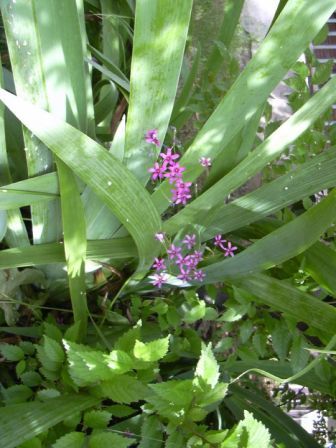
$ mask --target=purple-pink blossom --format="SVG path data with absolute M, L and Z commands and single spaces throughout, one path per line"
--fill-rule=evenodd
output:
M 159 273 L 161 274 L 154 274 L 154 280 L 150 282 L 153 284 L 153 285 L 159 288 L 161 288 L 163 283 L 165 283 L 167 279 L 167 275 L 163 273 Z
M 159 147 L 161 146 L 161 144 L 158 138 L 157 133 L 158 132 L 157 129 L 151 129 L 153 130 L 148 130 L 145 135 L 145 139 L 147 143 L 150 143 L 155 145 Z
M 148 169 L 148 172 L 152 173 L 151 179 L 153 180 L 162 179 L 165 175 L 166 168 L 166 164 L 164 162 L 161 167 L 156 161 L 154 164 L 154 167 Z
M 221 234 L 219 234 L 215 236 L 214 241 L 214 245 L 218 247 L 219 247 L 224 250 L 224 246 L 223 245 L 226 241 L 227 240 L 223 239 Z
M 205 277 L 205 273 L 201 270 L 198 270 L 194 271 L 194 279 L 198 281 L 203 281 Z
M 177 277 L 182 280 L 185 281 L 189 281 L 191 278 L 190 274 L 190 270 L 187 268 L 188 269 L 183 269 L 181 266 L 180 270 L 180 274 Z
M 196 235 L 194 234 L 189 235 L 187 234 L 182 242 L 187 246 L 188 250 L 192 249 L 196 242 Z
M 155 258 L 155 261 L 153 265 L 153 268 L 158 271 L 161 271 L 166 269 L 165 260 L 162 258 Z
M 169 179 L 169 183 L 173 183 L 180 179 L 181 179 L 183 171 L 185 171 L 185 167 L 179 166 L 181 165 L 177 162 L 172 162 L 174 163 L 171 163 L 169 167 L 168 166 L 169 172 L 163 175 Z
M 163 232 L 157 232 L 154 237 L 155 237 L 155 239 L 162 243 L 164 242 L 165 237 L 165 233 Z
M 203 167 L 207 167 L 207 168 L 211 167 L 212 163 L 211 158 L 201 157 L 199 161 L 199 162 Z
M 173 154 L 172 152 L 172 148 L 170 147 L 169 146 L 164 154 L 164 152 L 160 153 L 161 158 L 162 158 L 165 163 L 170 165 L 176 163 L 173 161 L 177 159 L 180 157 L 179 154 Z
M 169 259 L 179 258 L 181 255 L 181 248 L 173 244 L 172 243 L 168 249 L 167 248 L 167 253 L 169 257 Z
M 235 255 L 234 252 L 239 249 L 235 246 L 234 245 L 233 247 L 231 242 L 227 242 L 227 246 L 223 248 L 225 252 L 224 255 L 225 257 L 229 256 L 233 257 Z

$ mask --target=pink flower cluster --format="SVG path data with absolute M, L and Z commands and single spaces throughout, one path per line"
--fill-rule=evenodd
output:
M 175 188 L 171 190 L 172 196 L 172 204 L 181 204 L 185 205 L 191 197 L 190 188 L 192 184 L 191 182 L 184 182 L 182 178 L 183 172 L 185 171 L 185 167 L 181 166 L 176 160 L 181 156 L 177 153 L 173 153 L 173 148 L 168 147 L 165 152 L 160 152 L 161 163 L 155 162 L 153 167 L 148 169 L 151 174 L 151 179 L 154 181 L 160 180 L 164 178 L 168 179 L 170 184 L 174 184 Z M 160 143 L 157 137 L 157 130 L 154 129 L 147 131 L 145 138 L 146 142 L 160 146 Z
M 235 255 L 234 252 L 239 249 L 235 246 L 233 246 L 231 242 L 226 240 L 221 237 L 223 236 L 219 234 L 215 236 L 214 241 L 214 245 L 218 247 L 224 251 L 224 255 L 225 257 L 229 256 L 233 257 Z M 224 243 L 227 243 L 227 246 L 224 246 Z
M 193 234 L 185 236 L 182 242 L 182 246 L 171 244 L 167 249 L 167 253 L 168 259 L 160 258 L 156 258 L 152 268 L 157 272 L 154 275 L 153 285 L 159 288 L 167 281 L 167 265 L 169 265 L 172 271 L 177 270 L 178 274 L 177 277 L 183 281 L 187 282 L 192 280 L 201 281 L 205 278 L 205 273 L 200 269 L 198 269 L 198 264 L 203 258 L 202 252 L 195 250 L 193 250 L 196 243 L 196 235 Z M 164 242 L 164 233 L 159 233 L 154 236 L 160 242 Z M 190 253 L 186 253 L 186 251 L 193 251 Z

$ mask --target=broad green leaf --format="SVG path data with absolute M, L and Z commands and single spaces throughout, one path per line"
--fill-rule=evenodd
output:
M 85 413 L 83 421 L 85 426 L 95 429 L 103 429 L 107 427 L 111 419 L 112 415 L 110 412 L 103 410 L 92 410 Z
M 100 385 L 95 387 L 93 391 L 96 395 L 104 398 L 108 398 L 118 403 L 125 404 L 129 404 L 133 402 L 137 402 L 145 399 L 146 395 L 148 392 L 146 386 L 135 378 L 131 376 L 126 375 L 122 375 L 117 377 L 110 381 L 103 381 Z
M 7 343 L 1 343 L 0 346 L 0 351 L 3 357 L 8 361 L 19 361 L 24 358 L 25 354 L 23 350 L 19 346 L 15 345 L 5 344 Z
M 59 438 L 52 446 L 52 448 L 82 448 L 84 443 L 85 436 L 84 433 L 76 432 L 71 432 Z
M 143 0 L 136 3 L 135 24 L 130 80 L 131 90 L 126 129 L 125 152 L 125 162 L 127 166 L 143 185 L 149 179 L 148 169 L 153 163 L 153 146 L 145 142 L 144 135 L 150 129 L 157 128 L 159 137 L 162 141 L 166 133 L 174 103 L 187 35 L 192 4 L 191 0 Z
M 141 440 L 138 448 L 161 448 L 162 444 L 163 428 L 161 423 L 157 416 L 154 415 L 150 416 L 146 416 L 142 425 L 141 430 Z
M 221 151 L 253 116 L 261 105 L 265 103 L 269 95 L 294 64 L 330 16 L 334 11 L 335 5 L 333 0 L 310 3 L 308 9 L 305 1 L 299 0 L 290 0 L 285 7 L 268 35 L 259 48 L 257 52 L 213 113 L 181 160 L 181 164 L 186 167 L 186 179 L 193 182 L 202 172 L 202 167 L 198 164 L 201 156 L 210 157 L 214 160 Z M 166 182 L 155 192 L 153 198 L 159 211 L 163 212 L 169 205 L 170 191 L 170 185 Z M 239 185 L 245 181 L 246 177 L 240 178 L 235 179 Z M 221 196 L 222 200 L 228 193 L 222 191 Z M 300 29 L 300 33 L 293 33 L 292 29 Z M 335 100 L 331 99 L 330 105 Z M 247 173 L 247 178 L 251 175 Z
M 158 250 L 158 242 L 154 240 L 154 235 L 160 228 L 160 218 L 151 201 L 149 195 L 132 174 L 116 159 L 98 144 L 71 126 L 59 120 L 54 116 L 33 106 L 26 103 L 20 99 L 2 90 L 0 94 L 0 98 L 15 114 L 20 120 L 85 182 L 89 185 L 96 194 L 106 203 L 125 226 L 134 239 L 139 251 L 139 263 L 138 270 L 146 269 L 152 264 L 154 255 Z
M 88 448 L 116 447 L 121 448 L 127 448 L 134 444 L 135 439 L 131 438 L 127 438 L 115 433 L 109 432 L 104 432 L 91 435 L 89 441 Z
M 207 224 L 212 221 L 217 211 L 218 204 L 222 204 L 226 196 L 256 174 L 271 161 L 281 154 L 282 151 L 312 125 L 327 108 L 331 106 L 336 99 L 336 79 L 332 79 L 300 109 L 284 123 L 269 137 L 223 178 L 165 223 L 165 230 L 170 233 L 176 232 L 181 226 L 192 223 L 196 224 L 199 222 L 203 224 Z
M 303 198 L 319 191 L 336 185 L 334 173 L 336 169 L 336 149 L 333 148 L 326 151 L 271 182 L 265 184 L 256 190 L 241 197 L 228 204 L 219 206 L 210 225 L 205 231 L 203 236 L 204 240 L 211 238 L 220 233 L 226 233 L 254 222 L 274 213 L 281 209 L 298 201 Z
M 51 399 L 43 403 L 35 402 L 9 406 L 0 409 L 0 423 L 1 431 L 0 448 L 14 448 L 19 444 L 30 439 L 34 436 L 42 433 L 65 419 L 75 413 L 96 405 L 99 401 L 95 397 L 76 394 L 78 395 L 65 395 L 55 399 Z M 20 425 L 16 424 L 19 420 Z
M 199 377 L 207 384 L 213 389 L 218 382 L 219 376 L 219 366 L 216 360 L 212 351 L 212 346 L 210 342 L 207 346 L 203 344 L 200 358 L 197 364 L 195 372 L 195 376 Z
M 165 337 L 167 338 L 159 339 L 146 343 L 144 343 L 138 340 L 136 340 L 133 352 L 135 357 L 141 360 L 148 362 L 152 362 L 157 361 L 163 358 L 167 354 L 169 346 L 169 336 Z
M 211 265 L 203 269 L 206 274 L 205 282 L 210 283 L 222 280 L 226 278 L 235 278 L 262 271 L 268 269 L 294 257 L 303 252 L 312 245 L 329 226 L 335 221 L 336 213 L 336 189 L 327 196 L 327 198 L 301 215 L 256 242 L 239 254 L 229 260 L 225 260 Z
M 323 333 L 334 334 L 334 330 L 336 323 L 336 309 L 330 305 L 319 300 L 311 295 L 301 291 L 288 283 L 268 276 L 260 274 L 243 278 L 235 281 L 235 284 L 249 292 L 252 296 L 254 301 L 270 306 L 272 309 L 281 311 L 299 321 L 306 322 L 309 326 L 318 330 Z
M 52 243 L 48 244 L 44 244 L 22 248 L 16 248 L 0 251 L 0 269 L 5 269 L 17 267 L 33 266 L 50 263 L 60 263 L 65 261 L 64 246 L 60 243 Z M 136 257 L 137 253 L 134 244 L 130 238 L 124 238 L 120 239 L 88 241 L 87 251 L 86 255 L 87 259 L 98 261 L 112 259 L 124 259 Z

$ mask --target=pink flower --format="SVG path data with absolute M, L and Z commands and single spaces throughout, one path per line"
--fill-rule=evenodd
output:
M 185 172 L 185 167 L 181 167 L 178 162 L 174 162 L 170 164 L 169 168 L 168 168 L 170 172 L 164 174 L 165 177 L 169 178 L 169 183 L 171 183 L 175 182 L 182 177 L 182 174 L 184 170 Z
M 153 285 L 161 289 L 163 282 L 164 284 L 167 279 L 167 278 L 166 274 L 162 273 L 158 274 L 155 274 L 154 276 L 154 280 L 150 282 L 153 284 Z
M 164 162 L 162 166 L 159 165 L 159 163 L 155 162 L 154 167 L 148 169 L 148 172 L 152 173 L 151 179 L 154 180 L 159 179 L 157 178 L 162 179 L 165 175 L 166 168 L 166 164 Z
M 189 269 L 186 269 L 186 270 L 181 267 L 180 269 L 180 273 L 177 277 L 182 280 L 185 281 L 189 281 L 191 278 Z
M 186 190 L 175 189 L 171 190 L 172 194 L 173 194 L 172 199 L 173 204 L 180 204 L 186 205 L 187 201 L 192 197 L 189 191 L 190 190 Z
M 163 270 L 167 269 L 166 268 L 165 264 L 165 260 L 161 258 L 155 258 L 155 261 L 153 265 L 153 268 L 158 271 Z
M 232 243 L 230 242 L 228 242 L 226 247 L 223 248 L 225 252 L 224 255 L 225 257 L 229 256 L 233 257 L 235 255 L 234 252 L 239 249 L 235 246 L 232 246 Z
M 159 147 L 161 146 L 161 144 L 157 136 L 157 129 L 151 129 L 153 130 L 148 130 L 145 135 L 145 139 L 147 143 L 150 143 L 155 145 Z
M 205 273 L 201 270 L 199 270 L 194 272 L 194 279 L 198 281 L 203 281 L 205 277 Z
M 174 164 L 175 162 L 173 161 L 177 159 L 180 157 L 179 154 L 172 154 L 172 148 L 167 148 L 166 153 L 160 153 L 161 158 L 165 161 L 163 162 L 169 164 Z
M 171 245 L 167 250 L 167 253 L 169 257 L 169 259 L 179 258 L 180 255 L 181 257 L 181 248 L 172 244 Z
M 201 157 L 199 161 L 200 164 L 204 167 L 209 167 L 207 168 L 211 167 L 212 163 L 211 158 Z
M 161 243 L 163 243 L 165 238 L 165 233 L 163 232 L 159 232 L 157 233 L 156 233 L 154 237 L 155 237 L 156 241 L 157 240 Z
M 223 243 L 227 242 L 225 241 L 227 240 L 222 239 L 222 235 L 219 234 L 215 236 L 214 241 L 214 245 L 221 248 L 221 249 L 225 250 L 224 245 L 223 247 Z
M 194 258 L 193 255 L 188 255 L 184 258 L 183 263 L 190 269 L 195 269 L 198 263 L 197 259 Z
M 190 235 L 186 235 L 183 241 L 183 243 L 187 245 L 188 250 L 192 249 L 196 242 L 196 235 L 194 234 Z
M 192 255 L 191 253 L 191 257 L 193 257 L 197 262 L 198 263 L 203 259 L 203 255 L 202 252 L 198 251 L 195 251 Z

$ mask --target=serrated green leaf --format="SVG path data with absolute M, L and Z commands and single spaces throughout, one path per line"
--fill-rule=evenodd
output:
M 161 448 L 162 444 L 162 436 L 163 434 L 162 429 L 162 424 L 157 416 L 152 415 L 145 418 L 141 428 L 141 440 L 138 448 Z
M 202 344 L 201 356 L 197 364 L 195 372 L 195 376 L 200 378 L 213 389 L 218 382 L 219 376 L 219 366 L 214 355 L 212 351 L 212 345 L 210 342 L 207 346 Z
M 66 353 L 69 364 L 69 373 L 74 382 L 79 386 L 83 386 L 103 380 L 109 380 L 112 376 L 112 370 L 109 368 L 104 360 L 103 353 L 98 351 L 91 350 L 80 345 L 64 340 L 63 343 L 66 350 Z
M 238 445 L 242 448 L 254 448 L 257 446 L 260 448 L 271 448 L 271 437 L 269 432 L 267 428 L 260 422 L 254 419 L 253 414 L 252 414 L 244 410 L 244 420 L 240 421 L 232 434 L 225 440 L 221 446 L 229 448 L 236 448 Z
M 107 427 L 111 419 L 112 415 L 110 412 L 102 410 L 91 410 L 93 411 L 86 412 L 84 415 L 84 425 L 90 428 L 97 429 L 103 429 Z
M 281 362 L 285 360 L 288 352 L 289 345 L 290 339 L 291 341 L 292 336 L 285 322 L 279 321 L 276 325 L 274 329 L 271 334 L 272 342 L 273 347 Z
M 185 303 L 183 304 L 181 308 L 184 314 L 183 319 L 186 323 L 191 324 L 201 319 L 205 316 L 206 309 L 205 302 L 203 301 L 199 301 L 196 303 L 191 303 L 193 304 Z
M 62 346 L 56 341 L 45 335 L 44 336 L 44 342 L 43 346 L 44 346 L 45 353 L 50 360 L 57 363 L 63 363 L 65 356 Z
M 42 346 L 37 345 L 36 347 L 38 360 L 41 362 L 43 368 L 50 371 L 55 373 L 59 372 L 60 369 L 62 365 L 63 364 L 59 362 L 51 359 L 47 354 L 44 347 Z
M 61 396 L 61 393 L 56 389 L 49 388 L 47 389 L 43 389 L 38 391 L 37 394 L 37 398 L 42 401 L 47 401 Z
M 308 350 L 304 350 L 307 345 L 304 338 L 301 334 L 296 333 L 293 337 L 293 342 L 291 348 L 291 354 L 290 363 L 292 367 L 294 374 L 298 372 L 304 368 L 307 364 L 309 360 L 310 354 Z
M 154 362 L 159 360 L 163 358 L 167 354 L 169 346 L 169 335 L 165 338 L 159 339 L 146 343 L 136 340 L 133 352 L 135 357 L 143 361 L 148 362 Z
M 184 438 L 180 432 L 176 431 L 169 435 L 169 436 L 167 439 L 165 446 L 165 448 L 185 448 L 185 442 Z
M 59 438 L 52 446 L 52 448 L 82 448 L 84 443 L 85 436 L 84 433 L 76 432 L 71 432 Z
M 20 375 L 20 378 L 23 384 L 29 387 L 35 387 L 41 384 L 42 380 L 41 376 L 36 372 L 32 371 L 28 371 L 23 373 Z
M 2 389 L 2 393 L 4 400 L 7 405 L 12 405 L 17 403 L 21 403 L 27 401 L 33 394 L 32 390 L 28 387 L 24 385 L 16 385 L 9 387 L 6 389 Z
M 103 432 L 101 433 L 95 434 L 90 437 L 88 447 L 91 448 L 114 447 L 123 448 L 127 448 L 135 442 L 135 439 L 122 437 L 121 435 L 110 432 Z
M 128 404 L 142 400 L 146 397 L 147 390 L 146 386 L 135 378 L 127 375 L 123 375 L 116 377 L 111 381 L 104 381 L 98 386 L 93 389 L 93 392 L 101 397 L 108 398 L 118 403 L 123 404 Z
M 0 352 L 5 359 L 9 361 L 19 361 L 24 358 L 25 354 L 23 350 L 19 346 L 2 343 L 1 345 L 0 343 Z
M 120 350 L 114 350 L 108 355 L 104 355 L 104 360 L 108 367 L 111 369 L 111 373 L 120 375 L 129 371 L 133 369 L 133 361 L 131 357 L 125 352 Z
M 128 406 L 124 405 L 112 405 L 107 408 L 109 412 L 111 412 L 113 416 L 120 418 L 129 416 L 135 413 L 137 411 L 136 410 Z

